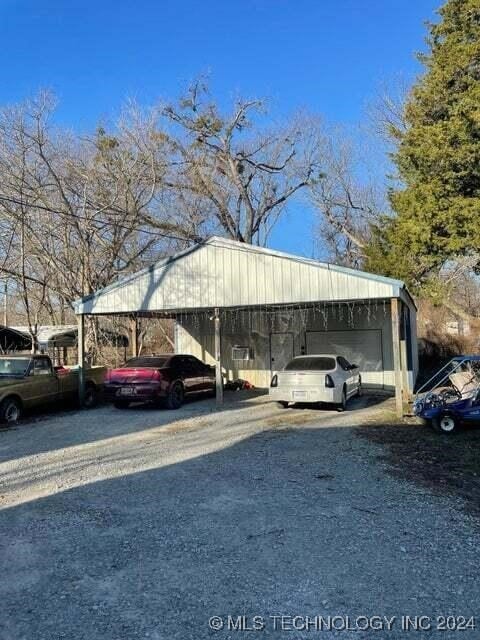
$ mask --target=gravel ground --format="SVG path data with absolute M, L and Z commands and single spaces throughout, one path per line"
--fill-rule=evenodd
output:
M 61 413 L 0 432 L 0 640 L 103 640 L 237 638 L 415 638 L 479 638 L 479 629 L 455 632 L 435 629 L 443 616 L 478 616 L 480 599 L 478 514 L 468 503 L 473 494 L 457 491 L 459 483 L 435 485 L 420 468 L 419 442 L 425 444 L 425 429 L 417 425 L 399 426 L 392 421 L 392 401 L 369 397 L 358 400 L 343 414 L 299 408 L 282 410 L 260 398 L 233 393 L 223 410 L 216 413 L 212 400 L 192 403 L 175 412 L 137 408 L 121 412 L 106 405 L 89 412 Z M 429 616 L 430 632 L 402 630 L 402 616 Z M 245 627 L 264 626 L 261 632 L 229 630 L 229 614 Z M 210 616 L 220 616 L 224 627 L 217 631 L 208 628 Z M 437 449 L 454 451 L 457 441 L 437 441 Z M 474 465 L 469 471 L 472 487 L 478 479 Z M 463 444 L 477 434 L 463 434 Z M 389 631 L 383 616 L 391 618 Z

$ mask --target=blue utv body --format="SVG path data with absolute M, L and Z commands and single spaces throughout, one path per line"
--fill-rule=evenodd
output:
M 454 357 L 423 385 L 416 394 L 413 407 L 414 414 L 428 421 L 436 430 L 449 434 L 457 431 L 461 424 L 480 422 L 480 356 L 476 355 Z

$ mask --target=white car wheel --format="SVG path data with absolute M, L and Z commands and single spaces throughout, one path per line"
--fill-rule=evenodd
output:
M 362 382 L 360 378 L 359 380 L 357 392 L 357 397 L 362 397 L 363 393 L 362 386 Z
M 347 406 L 347 396 L 346 389 L 347 388 L 343 387 L 342 392 L 342 397 L 341 401 L 337 406 L 337 410 L 340 411 L 345 411 Z

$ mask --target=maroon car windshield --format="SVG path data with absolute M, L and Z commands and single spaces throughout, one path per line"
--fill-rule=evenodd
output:
M 133 358 L 127 361 L 121 368 L 162 368 L 168 366 L 170 363 L 171 357 L 155 357 L 143 357 Z

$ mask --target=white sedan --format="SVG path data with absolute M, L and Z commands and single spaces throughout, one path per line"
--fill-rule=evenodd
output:
M 277 401 L 281 407 L 287 407 L 291 402 L 312 403 L 326 403 L 335 404 L 339 410 L 344 410 L 350 398 L 361 395 L 362 390 L 360 373 L 357 365 L 351 364 L 342 356 L 327 354 L 309 355 L 295 357 L 287 364 L 283 371 L 277 372 L 272 378 L 269 393 L 271 399 Z

